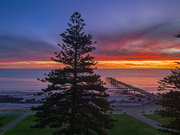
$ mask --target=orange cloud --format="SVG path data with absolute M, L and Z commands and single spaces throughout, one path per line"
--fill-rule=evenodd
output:
M 164 60 L 162 61 L 96 61 L 99 63 L 96 66 L 96 67 L 104 69 L 117 68 L 174 68 L 178 65 L 174 62 L 179 60 Z M 48 69 L 63 68 L 64 66 L 62 64 L 54 62 L 55 61 L 27 61 L 29 62 L 24 61 L 22 62 L 14 62 L 0 63 L 0 66 L 3 70 L 3 68 L 14 69 L 28 69 L 26 68 L 35 69 Z
M 178 64 L 174 62 L 177 60 L 171 60 L 169 61 L 166 60 L 162 61 L 99 61 L 98 65 L 96 66 L 99 68 L 152 68 L 156 69 L 158 68 L 162 69 L 162 68 L 166 69 L 175 68 L 177 65 Z
M 0 63 L 0 67 L 3 69 L 3 68 L 12 69 L 47 69 L 62 68 L 63 66 L 63 65 L 59 63 L 57 63 L 53 61 L 23 61 L 19 62 L 12 62 Z
M 180 40 L 176 38 L 166 39 L 168 40 L 163 39 L 159 39 L 159 40 L 148 37 L 131 36 L 129 37 L 122 37 L 113 41 L 112 40 L 109 44 L 107 40 L 107 43 L 104 45 L 100 45 L 97 49 L 97 51 L 93 54 L 96 58 L 96 60 L 101 61 L 120 61 L 118 60 L 127 61 L 151 61 L 174 60 L 180 60 Z

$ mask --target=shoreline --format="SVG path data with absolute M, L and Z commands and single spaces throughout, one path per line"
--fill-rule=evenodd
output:
M 42 96 L 34 96 L 35 92 L 11 92 L 7 91 L 5 92 L 1 92 L 0 95 L 0 110 L 11 109 L 29 109 L 33 106 L 37 106 L 42 104 L 38 101 L 44 97 Z M 122 94 L 120 89 L 118 94 L 116 91 L 112 93 L 112 88 L 111 90 L 107 90 L 107 93 L 110 95 L 108 99 L 108 100 L 113 103 L 110 105 L 112 105 L 114 109 L 118 109 L 122 107 L 128 107 L 141 106 L 147 104 L 152 103 L 152 101 L 144 97 L 139 97 L 135 95 L 131 94 Z
M 35 106 L 35 107 L 39 105 L 41 105 L 38 100 L 42 98 L 43 97 L 37 96 L 36 95 L 35 97 L 34 92 L 1 92 L 0 95 L 0 110 L 13 109 L 29 109 L 33 106 Z

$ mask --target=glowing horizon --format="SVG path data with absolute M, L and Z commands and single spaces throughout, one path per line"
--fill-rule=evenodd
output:
M 179 60 L 172 60 L 156 61 L 152 61 L 148 60 L 146 61 L 97 61 L 98 63 L 96 66 L 97 68 L 102 69 L 172 69 L 177 67 L 178 65 L 176 62 Z M 29 62 L 23 61 L 25 62 L 15 62 L 1 63 L 0 65 L 1 69 L 50 69 L 63 68 L 64 66 L 65 65 L 52 61 L 27 61 Z M 20 67 L 22 68 L 19 68 Z

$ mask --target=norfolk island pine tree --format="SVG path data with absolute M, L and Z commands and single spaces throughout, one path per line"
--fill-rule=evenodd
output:
M 47 74 L 44 79 L 39 79 L 40 81 L 50 83 L 46 89 L 42 89 L 42 94 L 47 96 L 41 100 L 42 105 L 31 109 L 37 111 L 35 115 L 37 118 L 34 127 L 41 128 L 48 126 L 53 128 L 57 128 L 57 130 L 54 134 L 81 135 L 92 135 L 97 134 L 102 135 L 106 135 L 106 129 L 112 129 L 114 120 L 106 112 L 111 109 L 110 102 L 107 100 L 109 96 L 106 92 L 106 88 L 104 86 L 104 82 L 100 79 L 100 75 L 94 74 L 95 65 L 98 63 L 94 61 L 94 57 L 90 56 L 90 52 L 95 50 L 94 44 L 97 43 L 92 41 L 92 34 L 85 35 L 82 31 L 85 25 L 80 13 L 76 12 L 70 17 L 71 23 L 68 23 L 69 28 L 67 28 L 65 32 L 59 35 L 62 37 L 63 44 L 58 44 L 62 51 L 55 53 L 57 58 L 52 58 L 55 62 L 64 64 L 65 67 L 62 69 L 56 69 Z
M 172 119 L 165 124 L 162 124 L 160 129 L 158 129 L 162 132 L 169 133 L 167 134 L 174 135 L 179 135 L 180 133 L 180 90 L 179 92 L 180 86 L 180 68 L 178 67 L 176 67 L 176 69 L 171 70 L 171 74 L 159 81 L 160 87 L 159 85 L 159 90 L 162 90 L 171 89 L 171 90 L 164 94 L 161 94 L 159 99 L 159 103 L 163 108 L 156 111 L 156 113 L 163 117 L 167 117 Z M 179 38 L 180 38 L 180 34 L 177 34 L 176 37 Z M 179 62 L 176 63 L 180 64 Z

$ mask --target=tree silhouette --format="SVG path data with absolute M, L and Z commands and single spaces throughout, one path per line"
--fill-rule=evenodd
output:
M 175 35 L 175 37 L 180 38 L 180 31 L 179 34 Z
M 166 90 L 167 88 L 171 90 L 170 91 L 166 93 L 160 95 L 159 104 L 162 105 L 163 109 L 159 110 L 158 110 L 155 112 L 163 117 L 168 117 L 172 119 L 167 122 L 167 123 L 161 126 L 163 128 L 159 129 L 159 130 L 166 133 L 173 135 L 180 135 L 180 90 L 179 92 L 180 86 L 180 68 L 176 67 L 176 69 L 172 70 L 171 69 L 171 74 L 159 81 L 160 87 L 159 85 L 159 90 Z M 179 34 L 175 36 L 180 38 L 180 34 Z M 176 63 L 180 64 L 179 62 Z
M 63 44 L 58 44 L 62 50 L 58 53 L 54 53 L 57 55 L 56 58 L 51 58 L 56 62 L 64 64 L 65 68 L 61 69 L 52 70 L 44 79 L 41 79 L 42 82 L 48 82 L 49 84 L 47 88 L 42 90 L 42 93 L 47 96 L 40 101 L 44 104 L 32 109 L 37 111 L 35 115 L 37 123 L 34 127 L 42 128 L 48 125 L 54 128 L 59 128 L 55 134 L 80 135 L 84 134 L 87 135 L 91 135 L 95 134 L 104 135 L 106 134 L 105 129 L 109 129 L 113 127 L 112 123 L 114 120 L 106 113 L 110 109 L 110 103 L 107 99 L 109 95 L 105 91 L 104 82 L 100 78 L 100 76 L 94 73 L 95 65 L 98 64 L 94 61 L 94 57 L 90 56 L 90 52 L 95 50 L 94 44 L 96 43 L 92 41 L 92 34 L 85 35 L 82 31 L 85 25 L 80 13 L 76 12 L 70 18 L 71 23 L 68 23 L 69 28 L 65 32 L 59 35 L 62 37 Z
M 3 117 L 0 116 L 0 127 L 2 125 L 3 121 Z M 0 132 L 1 132 L 1 131 L 0 130 Z

